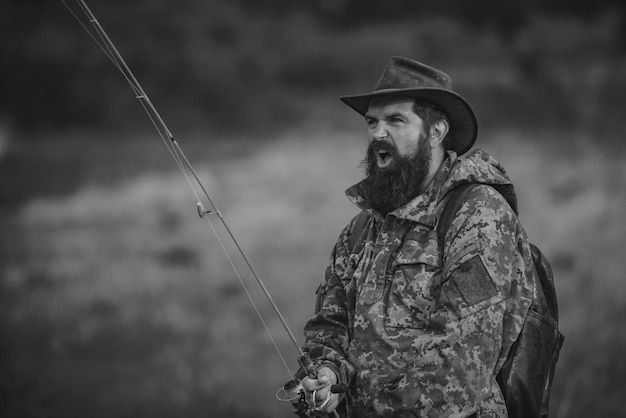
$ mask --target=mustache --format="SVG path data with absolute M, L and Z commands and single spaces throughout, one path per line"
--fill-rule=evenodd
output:
M 369 144 L 365 157 L 361 162 L 360 166 L 368 177 L 376 174 L 380 172 L 377 163 L 377 153 L 381 151 L 385 151 L 394 159 L 394 163 L 385 171 L 389 174 L 397 171 L 397 165 L 400 160 L 402 160 L 395 145 L 385 141 L 375 140 Z
M 394 155 L 397 154 L 397 150 L 395 146 L 388 142 L 379 140 L 375 140 L 370 143 L 368 147 L 368 155 L 372 154 L 378 151 L 385 151 L 389 153 Z

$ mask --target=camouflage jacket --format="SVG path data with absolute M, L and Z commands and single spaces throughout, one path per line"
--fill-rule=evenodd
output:
M 526 279 L 533 265 L 526 235 L 518 220 L 515 193 L 506 173 L 499 163 L 484 151 L 478 149 L 462 159 L 450 151 L 428 190 L 383 218 L 372 210 L 360 196 L 358 183 L 345 193 L 358 206 L 372 215 L 354 249 L 350 252 L 348 239 L 353 221 L 344 228 L 333 250 L 329 267 L 317 292 L 316 314 L 306 323 L 304 348 L 318 366 L 330 366 L 348 387 L 343 407 L 348 416 L 489 417 L 507 417 L 504 400 L 495 378 L 519 333 L 528 310 L 533 289 Z M 475 187 L 462 204 L 443 240 L 438 237 L 436 225 L 450 191 L 456 186 L 467 182 L 488 184 L 496 187 L 500 193 L 489 187 Z

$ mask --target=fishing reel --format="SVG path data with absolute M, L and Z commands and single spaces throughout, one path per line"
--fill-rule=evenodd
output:
M 315 395 L 317 391 L 313 390 L 307 398 L 307 393 L 299 379 L 295 378 L 286 383 L 277 391 L 276 396 L 277 399 L 284 402 L 291 402 L 295 414 L 302 418 L 311 417 L 322 417 L 329 413 L 338 418 L 340 417 L 335 410 L 328 412 L 323 409 L 330 403 L 331 394 L 346 392 L 346 386 L 343 384 L 335 384 L 330 387 L 326 398 L 320 405 L 316 405 Z M 308 353 L 301 353 L 298 360 L 304 370 L 310 378 L 316 379 L 318 375 L 317 369 L 313 365 Z
M 325 400 L 320 405 L 316 405 L 315 397 L 317 391 L 312 391 L 308 399 L 305 389 L 299 379 L 294 379 L 289 381 L 281 388 L 277 391 L 276 396 L 278 400 L 285 402 L 291 402 L 295 414 L 301 417 L 321 417 L 330 413 L 338 418 L 339 416 L 336 411 L 328 412 L 324 410 L 330 400 L 331 394 L 336 393 L 341 393 L 345 392 L 345 385 L 341 384 L 332 385 Z

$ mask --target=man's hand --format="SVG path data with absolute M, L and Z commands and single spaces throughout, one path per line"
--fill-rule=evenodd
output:
M 313 398 L 316 407 L 325 412 L 331 412 L 336 408 L 339 402 L 339 394 L 330 392 L 331 386 L 337 383 L 338 379 L 335 373 L 327 367 L 321 367 L 318 371 L 318 375 L 317 379 L 313 379 L 307 376 L 302 379 L 302 385 L 306 393 L 306 398 L 310 403 Z

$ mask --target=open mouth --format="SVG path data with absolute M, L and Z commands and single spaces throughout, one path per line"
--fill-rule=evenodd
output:
M 376 151 L 377 163 L 379 168 L 385 168 L 390 165 L 393 159 L 392 155 L 388 151 L 382 150 L 378 150 Z

